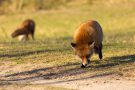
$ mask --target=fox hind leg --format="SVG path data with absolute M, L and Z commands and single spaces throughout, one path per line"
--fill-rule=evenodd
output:
M 102 44 L 99 45 L 99 47 L 95 46 L 94 45 L 94 50 L 96 54 L 98 54 L 100 61 L 103 57 L 102 52 Z
M 103 57 L 102 52 L 102 44 L 100 44 L 99 49 L 99 55 L 100 61 Z
M 99 52 L 99 56 L 100 60 L 103 58 L 102 53 L 102 49 L 100 49 Z

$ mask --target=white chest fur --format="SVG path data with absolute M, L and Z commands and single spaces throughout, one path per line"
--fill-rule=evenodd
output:
M 27 37 L 26 39 L 26 35 L 21 35 L 19 36 L 18 37 L 19 41 L 26 41 Z

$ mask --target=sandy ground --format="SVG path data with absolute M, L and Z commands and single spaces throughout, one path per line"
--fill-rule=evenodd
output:
M 121 77 L 121 76 L 115 74 L 111 74 L 111 75 L 102 76 L 94 77 L 80 77 L 75 79 L 71 78 L 73 79 L 49 79 L 49 80 L 41 78 L 40 79 L 32 80 L 26 81 L 28 80 L 22 81 L 10 81 L 9 83 L 5 83 L 5 85 L 10 85 L 10 83 L 17 83 L 14 85 L 24 85 L 25 87 L 25 83 L 27 85 L 44 85 L 56 87 L 60 87 L 69 89 L 78 90 L 135 90 L 135 79 L 130 79 L 125 77 Z M 28 88 L 25 90 L 29 90 Z M 18 90 L 22 90 L 24 89 L 20 89 Z M 10 90 L 9 88 L 8 90 Z M 40 90 L 39 88 L 38 90 Z
M 80 90 L 135 90 L 135 81 L 128 79 L 119 77 L 115 75 L 111 75 L 107 76 L 94 78 L 89 78 L 89 77 L 81 79 L 64 80 L 42 80 L 31 82 L 31 84 L 42 84 L 55 86 L 67 88 L 71 89 Z
M 63 87 L 68 89 L 83 90 L 135 90 L 135 77 L 131 77 L 131 76 L 124 77 L 120 75 L 111 73 L 110 74 L 106 74 L 102 73 L 100 76 L 100 74 L 95 76 L 88 76 L 90 75 L 85 76 L 82 74 L 81 76 L 81 73 L 86 73 L 81 69 L 71 69 L 70 72 L 66 73 L 68 72 L 64 68 L 60 67 L 52 67 L 46 68 L 36 67 L 40 69 L 35 69 L 35 66 L 33 64 L 34 68 L 31 68 L 31 70 L 21 72 L 20 73 L 12 74 L 7 77 L 2 77 L 7 73 L 5 72 L 10 72 L 14 73 L 19 71 L 20 70 L 22 71 L 23 69 L 25 70 L 33 66 L 25 65 L 15 66 L 7 67 L 5 66 L 1 67 L 1 70 L 4 70 L 0 72 L 0 86 L 2 85 L 19 84 L 25 84 L 29 85 L 30 84 L 39 85 L 43 85 L 59 87 Z M 134 70 L 130 69 L 132 70 L 129 73 L 131 74 L 128 74 L 134 76 L 135 73 Z M 60 72 L 61 70 L 61 73 L 57 73 Z M 66 77 L 68 78 L 65 78 Z

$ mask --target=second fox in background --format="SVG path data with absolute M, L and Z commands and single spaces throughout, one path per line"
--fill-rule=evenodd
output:
M 18 28 L 11 34 L 12 38 L 14 38 L 18 37 L 19 41 L 26 41 L 30 39 L 30 35 L 33 40 L 35 39 L 34 36 L 35 28 L 35 24 L 34 20 L 30 19 L 26 19 L 19 27 L 20 28 Z

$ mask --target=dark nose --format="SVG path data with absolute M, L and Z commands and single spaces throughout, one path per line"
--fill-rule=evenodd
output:
M 87 65 L 88 64 L 84 65 L 82 63 L 81 68 L 85 68 Z

